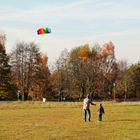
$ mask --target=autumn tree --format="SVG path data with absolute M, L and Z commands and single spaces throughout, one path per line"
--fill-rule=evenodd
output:
M 72 95 L 76 98 L 83 99 L 83 98 L 85 95 L 87 91 L 87 82 L 88 78 L 87 75 L 88 71 L 87 67 L 88 59 L 90 53 L 90 49 L 88 44 L 84 44 L 84 45 L 77 47 L 71 50 L 69 57 L 68 64 L 69 73 L 71 80 L 70 78 L 71 84 L 71 89 L 74 94 Z
M 102 48 L 100 54 L 99 52 L 100 56 L 100 70 L 102 74 L 102 80 L 103 82 L 102 86 L 103 84 L 102 90 L 103 88 L 102 92 L 104 95 L 104 91 L 106 93 L 110 93 L 109 94 L 113 92 L 113 90 L 112 92 L 114 86 L 113 86 L 116 81 L 117 77 L 117 73 L 118 71 L 115 55 L 115 50 L 114 52 L 115 47 L 113 43 L 111 42 L 107 42 L 109 43 L 105 43 Z
M 51 88 L 50 76 L 50 72 L 48 66 L 48 57 L 45 55 L 41 55 L 39 61 L 39 68 L 37 74 L 36 72 L 36 76 L 35 78 L 36 82 L 35 83 L 32 87 L 33 92 L 35 91 L 34 89 L 38 90 L 36 91 L 36 95 L 35 97 L 40 100 L 40 99 L 45 98 L 47 99 L 50 98 Z M 38 87 L 38 89 L 35 88 Z
M 121 60 L 117 62 L 117 66 L 118 70 L 117 72 L 116 87 L 116 98 L 122 99 L 126 100 L 128 98 L 127 87 L 128 82 L 126 82 L 130 80 L 129 79 L 127 76 L 125 76 L 128 69 L 128 66 L 127 61 Z
M 68 57 L 64 59 L 64 57 L 59 58 L 57 62 L 57 69 L 59 85 L 59 91 L 61 91 L 60 89 L 66 90 L 67 86 L 65 86 L 66 81 L 69 81 L 70 85 L 70 89 L 71 93 L 75 93 L 70 95 L 74 97 L 74 98 L 78 98 L 82 99 L 85 96 L 86 92 L 90 94 L 92 99 L 96 97 L 105 97 L 109 91 L 112 92 L 113 87 L 113 83 L 114 83 L 116 79 L 117 69 L 116 61 L 114 53 L 114 46 L 112 42 L 111 42 L 104 44 L 102 48 L 97 44 L 94 45 L 96 46 L 91 47 L 87 44 L 82 45 L 73 49 L 69 52 L 69 57 Z M 55 73 L 56 75 L 56 70 Z
M 45 56 L 42 56 L 42 55 L 39 49 L 35 43 L 31 42 L 32 43 L 19 42 L 16 44 L 16 48 L 11 52 L 11 62 L 12 68 L 13 78 L 16 82 L 19 90 L 21 91 L 22 99 L 25 100 L 27 99 L 30 91 L 32 92 L 32 94 L 31 98 L 35 99 L 39 99 L 38 100 L 44 96 L 45 89 L 43 88 L 46 88 L 44 84 L 46 84 L 46 81 L 43 80 L 49 75 L 45 74 L 48 73 L 47 59 L 49 59 Z M 38 92 L 39 91 L 41 92 Z M 40 94 L 42 95 L 39 95 Z
M 138 64 L 134 64 L 130 66 L 124 75 L 122 79 L 123 83 L 124 81 L 126 85 L 124 86 L 127 86 L 123 89 L 125 90 L 126 87 L 127 92 L 127 98 L 135 98 L 139 99 L 140 97 L 140 63 L 136 63 Z
M 68 63 L 67 64 L 69 55 L 67 50 L 65 50 L 67 49 L 63 50 L 59 58 L 56 60 L 55 69 L 53 72 L 53 74 L 51 75 L 52 83 L 53 87 L 54 85 L 53 91 L 57 97 L 58 97 L 59 101 L 63 100 L 63 98 L 68 98 L 69 95 L 70 97 L 70 83 L 69 78 Z

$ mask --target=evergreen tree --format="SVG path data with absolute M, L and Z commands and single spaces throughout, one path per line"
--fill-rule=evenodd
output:
M 12 98 L 14 93 L 13 92 L 13 85 L 11 81 L 10 74 L 10 65 L 8 64 L 9 58 L 6 53 L 5 48 L 5 39 L 6 41 L 5 35 L 1 34 L 3 35 L 0 35 L 0 100 L 12 99 L 10 98 Z

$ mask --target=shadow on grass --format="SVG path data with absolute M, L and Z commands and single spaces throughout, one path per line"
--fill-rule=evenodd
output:
M 140 120 L 140 119 L 135 120 L 137 119 L 120 119 L 118 120 L 113 120 L 103 121 L 106 122 L 135 122 L 139 120 Z

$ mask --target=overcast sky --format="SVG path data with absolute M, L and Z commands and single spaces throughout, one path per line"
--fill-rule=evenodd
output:
M 47 54 L 49 58 L 49 63 L 53 62 L 57 59 L 63 49 L 67 48 L 69 50 L 75 47 L 86 43 L 93 44 L 97 42 L 101 45 L 107 42 L 112 41 L 115 46 L 116 57 L 119 61 L 121 59 L 126 60 L 130 63 L 135 63 L 140 61 L 140 0 L 21 0 L 0 0 L 0 30 L 6 34 L 7 38 L 6 49 L 8 53 L 14 46 L 17 41 L 32 41 L 38 44 L 40 48 L 41 52 Z M 39 27 L 50 27 L 53 32 L 50 34 L 38 36 L 36 32 Z

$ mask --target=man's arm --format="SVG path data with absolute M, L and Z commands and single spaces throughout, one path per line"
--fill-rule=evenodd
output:
M 91 102 L 89 102 L 93 105 L 97 105 L 95 103 Z

